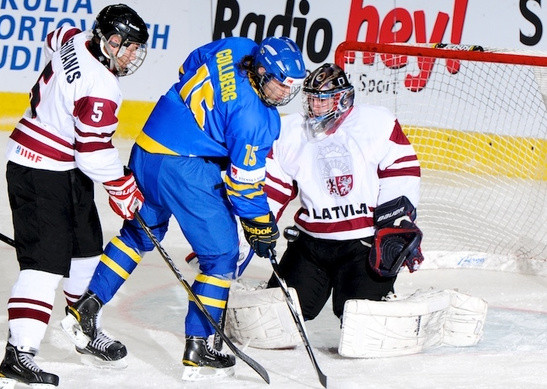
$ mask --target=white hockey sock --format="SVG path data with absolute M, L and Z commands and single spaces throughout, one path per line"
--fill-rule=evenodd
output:
M 52 310 L 55 297 L 55 291 L 62 276 L 41 271 L 33 270 L 22 270 L 12 289 L 11 297 L 8 302 L 8 318 L 10 334 L 8 341 L 15 346 L 27 347 L 39 350 L 40 344 L 45 334 Z
M 100 260 L 100 256 L 93 256 L 95 257 L 77 258 L 72 258 L 70 272 L 68 278 L 64 278 L 63 283 L 63 291 L 68 305 L 71 305 L 78 300 L 81 295 L 87 290 L 91 279 Z

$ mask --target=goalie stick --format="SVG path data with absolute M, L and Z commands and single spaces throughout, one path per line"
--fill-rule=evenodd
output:
M 15 248 L 16 246 L 16 242 L 12 239 L 5 235 L 1 233 L 0 234 L 0 240 L 9 245 Z
M 273 268 L 273 272 L 285 296 L 286 301 L 305 346 L 311 360 L 317 373 L 319 380 L 323 387 L 327 388 L 327 377 L 321 370 L 317 362 L 305 330 L 302 316 L 299 314 L 295 304 L 288 290 L 288 287 L 286 283 L 279 275 L 279 267 L 274 250 L 271 250 L 269 258 Z
M 169 267 L 183 286 L 190 298 L 194 301 L 196 305 L 223 340 L 227 346 L 231 349 L 233 353 L 253 369 L 269 384 L 270 382 L 269 376 L 264 367 L 237 348 L 233 343 L 221 329 L 217 323 L 210 314 L 197 295 L 192 291 L 191 287 L 173 261 L 144 221 L 138 211 L 135 212 L 136 219 L 143 229 Z

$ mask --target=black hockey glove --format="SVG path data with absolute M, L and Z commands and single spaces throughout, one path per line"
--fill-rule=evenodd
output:
M 415 208 L 405 196 L 402 196 L 376 207 L 374 217 L 374 221 L 377 228 L 374 239 L 373 245 L 370 252 L 369 260 L 372 267 L 380 276 L 387 277 L 393 277 L 397 275 L 401 266 L 406 265 L 410 272 L 416 271 L 423 260 L 423 256 L 421 252 L 420 245 L 422 238 L 422 231 L 415 225 L 416 212 Z
M 269 214 L 262 217 L 251 219 L 240 218 L 240 220 L 244 233 L 246 239 L 256 254 L 261 257 L 269 257 L 270 251 L 275 248 L 276 242 L 280 235 L 278 229 L 275 219 L 271 211 Z

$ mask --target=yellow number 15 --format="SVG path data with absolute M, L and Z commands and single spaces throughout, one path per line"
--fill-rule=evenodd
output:
M 247 166 L 254 166 L 256 163 L 256 151 L 258 150 L 258 146 L 253 146 L 248 144 L 244 147 L 246 148 L 246 153 L 244 161 L 244 165 Z

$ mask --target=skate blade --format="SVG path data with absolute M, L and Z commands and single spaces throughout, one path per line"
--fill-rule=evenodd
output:
M 107 361 L 99 358 L 90 354 L 83 354 L 80 358 L 82 364 L 89 366 L 91 366 L 102 369 L 113 369 L 118 370 L 127 368 L 128 364 L 125 357 L 121 359 L 113 361 Z
M 29 384 L 29 387 L 33 389 L 46 389 L 57 388 L 57 386 L 51 384 L 37 383 L 31 383 L 33 384 Z
M 60 324 L 63 331 L 66 334 L 73 344 L 80 348 L 85 348 L 90 340 L 89 337 L 84 334 L 77 320 L 72 315 L 68 315 L 63 319 L 61 320 Z
M 17 381 L 16 380 L 2 377 L 1 379 L 0 377 L 0 389 L 14 389 Z
M 183 381 L 198 381 L 215 379 L 225 377 L 230 377 L 234 375 L 235 371 L 233 367 L 223 368 L 199 367 L 187 366 L 183 365 L 183 372 L 181 377 Z

